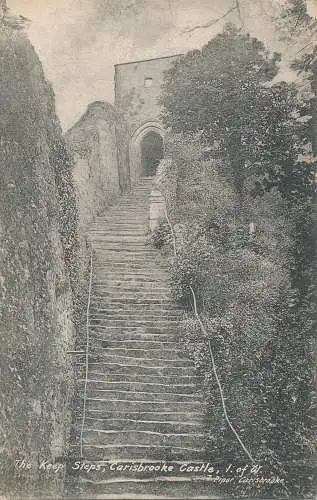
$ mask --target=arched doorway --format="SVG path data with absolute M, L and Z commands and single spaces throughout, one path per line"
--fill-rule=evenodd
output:
M 151 177 L 155 175 L 157 170 L 158 165 L 160 161 L 164 155 L 163 144 L 163 140 L 160 134 L 156 132 L 150 131 L 143 137 L 140 144 L 141 154 L 141 176 L 146 177 Z
M 157 158 L 163 158 L 164 142 L 164 130 L 161 124 L 158 122 L 152 121 L 154 122 L 147 122 L 141 125 L 133 134 L 130 140 L 129 153 L 129 162 L 131 181 L 132 185 L 142 176 L 153 176 L 154 166 L 156 172 L 158 163 Z M 156 162 L 153 160 L 152 168 L 150 168 L 151 163 L 150 158 L 152 157 L 156 158 Z M 147 163 L 146 158 L 150 159 Z

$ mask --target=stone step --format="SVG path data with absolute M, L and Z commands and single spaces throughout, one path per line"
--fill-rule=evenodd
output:
M 201 432 L 202 426 L 200 422 L 192 422 L 173 420 L 168 421 L 152 420 L 137 420 L 121 418 L 109 419 L 87 417 L 85 421 L 87 427 L 89 428 L 109 430 L 107 429 L 118 430 L 126 430 L 124 431 L 132 430 L 149 431 L 161 433 L 183 434 L 196 432 Z M 77 432 L 81 430 L 80 424 Z
M 187 375 L 192 376 L 196 374 L 193 366 L 188 366 L 184 367 L 178 366 L 162 366 L 158 365 L 152 366 L 141 364 L 140 360 L 134 361 L 134 363 L 131 359 L 130 364 L 126 364 L 111 362 L 104 362 L 89 361 L 90 374 L 94 371 L 102 372 L 106 374 L 109 373 L 114 373 L 120 375 L 126 374 L 127 376 L 135 374 L 142 376 L 159 376 L 166 377 L 175 376 L 182 377 Z M 77 361 L 73 364 L 79 367 L 84 365 L 84 361 L 75 360 Z
M 125 222 L 121 220 L 114 222 L 112 219 L 107 222 L 98 223 L 93 226 L 92 225 L 86 233 L 89 234 L 97 232 L 101 234 L 105 234 L 105 231 L 111 231 L 113 235 L 122 231 L 123 234 L 130 233 L 133 235 L 137 232 L 144 234 L 149 234 L 146 224 L 142 222 L 137 222 L 136 220 L 134 224 Z
M 115 211 L 119 210 L 126 205 L 131 206 L 131 210 L 132 210 L 137 207 L 146 210 L 150 197 L 150 191 L 145 191 L 141 190 L 136 192 L 131 196 L 125 197 L 120 199 L 119 203 L 109 208 L 106 215 Z
M 158 267 L 153 266 L 153 261 L 145 262 L 147 261 L 141 260 L 140 262 L 112 261 L 107 262 L 95 262 L 93 268 L 94 273 L 102 274 L 105 273 L 116 273 L 134 277 L 135 274 L 144 274 L 144 276 L 152 275 L 154 277 L 164 277 L 168 280 L 168 269 L 167 265 Z
M 178 309 L 174 308 L 166 309 L 158 308 L 146 309 L 140 308 L 137 311 L 135 308 L 128 305 L 127 307 L 123 308 L 112 307 L 102 308 L 103 307 L 95 308 L 90 309 L 91 314 L 96 314 L 96 313 L 109 315 L 110 314 L 131 316 L 136 315 L 142 314 L 146 317 L 152 316 L 160 318 L 161 317 L 167 317 L 172 319 L 175 318 L 179 318 L 183 316 L 184 312 Z
M 107 214 L 120 210 L 121 208 L 125 206 L 129 206 L 132 210 L 135 208 L 139 208 L 145 210 L 146 210 L 150 195 L 150 192 L 141 190 L 141 191 L 136 192 L 133 196 L 129 196 L 122 198 L 118 204 L 114 205 L 108 209 Z
M 194 384 L 196 385 L 199 379 L 195 373 L 190 374 L 181 376 L 179 374 L 175 375 L 169 375 L 165 376 L 157 374 L 148 374 L 145 378 L 142 374 L 132 373 L 127 377 L 122 376 L 122 374 L 111 372 L 105 373 L 97 370 L 90 367 L 89 374 L 90 378 L 94 379 L 98 378 L 101 383 L 104 382 L 108 383 L 115 382 L 121 382 L 125 380 L 127 384 L 130 383 L 142 383 L 146 380 L 147 383 L 159 384 L 169 386 L 179 385 Z
M 121 258 L 118 254 L 118 258 L 107 259 L 105 255 L 103 255 L 101 260 L 100 255 L 98 261 L 95 257 L 94 261 L 93 270 L 102 273 L 116 272 L 129 275 L 144 273 L 145 276 L 151 274 L 158 277 L 163 276 L 166 280 L 169 277 L 168 272 L 169 272 L 168 263 L 161 264 L 161 257 L 156 256 L 156 257 L 148 259 L 140 258 L 136 255 L 132 255 L 134 258 L 125 259 L 127 258 Z
M 139 356 L 135 355 L 128 356 L 109 353 L 107 349 L 105 352 L 99 352 L 89 353 L 89 358 L 90 364 L 104 364 L 108 363 L 112 365 L 113 364 L 128 366 L 157 367 L 161 369 L 164 368 L 185 368 L 192 367 L 192 361 L 187 358 L 183 358 L 167 359 L 164 357 L 160 358 L 157 356 L 151 357 L 144 357 L 140 354 Z
M 114 338 L 110 339 L 105 339 L 101 337 L 94 335 L 89 334 L 89 344 L 92 348 L 96 349 L 100 348 L 107 349 L 122 349 L 130 352 L 134 349 L 140 349 L 147 350 L 156 349 L 160 350 L 162 348 L 164 352 L 172 350 L 176 350 L 178 351 L 184 349 L 184 346 L 179 341 L 173 340 L 166 341 L 154 340 L 125 340 L 124 335 L 119 339 Z
M 107 329 L 95 327 L 90 330 L 89 336 L 92 341 L 96 340 L 96 341 L 110 343 L 114 342 L 122 345 L 122 343 L 129 342 L 133 345 L 140 341 L 155 343 L 157 342 L 164 343 L 169 342 L 178 343 L 178 334 L 170 335 L 166 333 L 145 333 L 138 328 L 129 329 L 129 330 L 122 331 L 122 329 Z
M 89 347 L 89 351 L 92 357 L 99 356 L 101 360 L 105 355 L 109 356 L 113 356 L 113 360 L 118 356 L 122 357 L 135 358 L 141 358 L 145 359 L 148 358 L 152 359 L 161 358 L 167 360 L 184 360 L 185 356 L 186 356 L 182 347 L 176 348 L 153 348 L 148 349 L 136 348 L 125 348 L 121 347 L 117 348 L 104 347 L 100 347 L 100 345 L 95 345 L 91 342 Z
M 141 294 L 140 296 L 132 295 L 126 296 L 122 294 L 116 294 L 116 296 L 113 296 L 97 293 L 97 290 L 91 298 L 92 303 L 91 304 L 92 306 L 101 307 L 107 307 L 111 305 L 114 307 L 118 307 L 115 304 L 127 306 L 133 304 L 146 306 L 157 305 L 163 308 L 171 304 L 171 297 L 162 296 L 164 297 L 159 296 L 157 297 L 146 293 L 144 298 Z M 102 306 L 101 304 L 107 304 Z
M 122 312 L 127 311 L 135 311 L 139 312 L 140 311 L 148 313 L 152 311 L 157 312 L 159 311 L 163 313 L 168 312 L 179 314 L 184 314 L 184 311 L 175 304 L 171 303 L 169 300 L 167 304 L 166 302 L 163 307 L 155 304 L 151 304 L 151 303 L 146 306 L 143 304 L 135 304 L 131 305 L 130 303 L 122 302 L 118 302 L 114 305 L 105 307 L 101 306 L 96 308 L 96 309 L 107 310 L 121 310 Z M 92 309 L 94 310 L 93 306 Z
M 119 203 L 110 207 L 109 208 L 106 215 L 114 213 L 120 211 L 123 207 L 128 206 L 131 210 L 132 211 L 137 209 L 141 210 L 141 209 L 146 212 L 147 210 L 147 204 L 146 202 L 149 195 L 146 191 L 138 191 L 137 193 L 130 197 L 126 197 L 122 198 L 121 199 Z M 140 196 L 142 192 L 145 196 L 141 199 L 140 200 Z
M 150 320 L 155 321 L 160 321 L 160 320 L 176 322 L 178 323 L 181 319 L 180 315 L 166 310 L 163 314 L 160 310 L 147 311 L 142 314 L 142 312 L 134 311 L 134 313 L 131 309 L 121 310 L 123 309 L 107 308 L 96 308 L 90 311 L 90 316 L 93 317 L 98 318 L 98 317 L 102 318 L 122 320 L 138 320 L 143 317 L 146 321 Z
M 87 229 L 87 234 L 92 234 L 96 232 L 102 235 L 106 235 L 108 231 L 111 232 L 111 235 L 116 235 L 116 233 L 121 231 L 124 233 L 129 232 L 134 235 L 138 232 L 142 233 L 143 235 L 147 234 L 148 235 L 150 234 L 146 225 L 143 220 L 139 221 L 135 220 L 133 224 L 121 220 L 115 221 L 112 219 L 105 222 L 105 221 L 97 223 L 93 226 L 90 226 L 88 230 Z
M 163 327 L 171 328 L 179 326 L 179 321 L 166 318 L 162 317 L 159 319 L 151 319 L 151 317 L 146 318 L 142 319 L 138 315 L 136 319 L 129 317 L 120 319 L 117 317 L 103 316 L 99 314 L 97 315 L 91 315 L 89 319 L 89 325 L 105 325 L 109 327 L 115 326 L 122 327 L 131 327 L 136 326 L 153 327 L 159 329 Z
M 119 311 L 118 313 L 110 313 L 103 315 L 99 312 L 91 312 L 90 317 L 91 322 L 95 325 L 105 326 L 109 326 L 108 321 L 119 321 L 124 323 L 114 324 L 114 326 L 122 326 L 130 328 L 133 327 L 153 326 L 157 327 L 164 326 L 171 326 L 172 329 L 178 329 L 180 326 L 181 318 L 167 314 L 163 315 L 152 312 L 145 315 L 143 321 L 141 321 L 142 314 L 135 314 L 123 313 Z
M 173 342 L 177 342 L 183 345 L 182 333 L 180 328 L 172 328 L 168 327 L 164 328 L 144 327 L 128 327 L 124 328 L 120 327 L 108 327 L 104 325 L 97 325 L 89 327 L 89 340 L 93 343 L 95 338 L 98 341 L 113 341 L 123 342 L 126 340 L 137 340 L 142 338 L 144 340 L 154 340 L 158 341 L 161 337 L 163 342 L 168 341 Z
M 106 259 L 104 258 L 102 262 L 95 259 L 93 268 L 100 271 L 104 270 L 109 271 L 114 264 L 116 270 L 120 268 L 127 272 L 133 270 L 134 274 L 134 269 L 138 270 L 142 270 L 145 272 L 151 271 L 154 273 L 162 274 L 160 273 L 165 272 L 166 277 L 169 267 L 169 265 L 167 261 L 163 259 L 161 255 L 155 252 L 150 259 L 146 260 L 142 256 L 137 258 L 134 254 L 135 260 L 134 262 L 131 258 L 128 262 L 125 258 L 114 260 L 110 258 Z
M 148 251 L 144 244 L 139 244 L 136 242 L 129 244 L 129 248 L 127 250 L 127 243 L 121 240 L 113 241 L 103 241 L 99 239 L 95 239 L 93 242 L 93 248 L 95 252 L 101 250 L 106 254 L 111 253 L 123 255 L 123 254 L 141 255 L 145 254 Z
M 162 331 L 167 328 L 172 331 L 177 331 L 180 326 L 180 321 L 176 319 L 174 320 L 168 320 L 167 318 L 161 317 L 158 319 L 154 317 L 149 316 L 141 320 L 139 315 L 136 319 L 127 317 L 121 319 L 118 317 L 114 318 L 108 317 L 103 317 L 99 314 L 93 315 L 89 318 L 89 323 L 91 327 L 97 326 L 111 328 L 123 328 L 125 329 L 142 328 L 142 329 L 147 328 L 153 329 L 158 332 Z
M 148 334 L 153 335 L 155 334 L 160 336 L 165 335 L 169 335 L 169 340 L 173 341 L 180 340 L 182 331 L 179 325 L 155 326 L 151 326 L 144 324 L 132 325 L 128 323 L 124 326 L 114 326 L 107 323 L 102 323 L 98 322 L 94 323 L 91 321 L 89 324 L 89 329 L 91 338 L 93 338 L 96 333 L 100 339 L 100 335 L 105 335 L 112 334 L 110 338 L 117 339 L 122 339 L 121 335 L 136 333 L 137 334 Z
M 202 421 L 202 413 L 198 411 L 185 411 L 183 408 L 175 414 L 175 411 L 165 411 L 164 409 L 161 411 L 143 411 L 141 410 L 137 411 L 122 409 L 111 410 L 107 408 L 94 408 L 86 407 L 86 419 L 118 420 L 122 419 L 125 420 L 133 420 L 137 422 L 145 421 L 150 422 L 156 421 L 165 422 L 175 421 L 196 423 L 201 425 Z M 79 417 L 80 425 L 82 418 L 82 407 L 80 407 L 77 412 Z
M 162 336 L 162 339 L 165 339 L 164 335 L 168 335 L 170 340 L 176 340 L 176 336 L 180 336 L 180 327 L 178 326 L 171 327 L 171 326 L 162 327 L 158 328 L 157 326 L 153 327 L 145 326 L 132 326 L 130 325 L 123 328 L 122 326 L 110 326 L 98 324 L 93 325 L 89 324 L 89 330 L 93 336 L 95 333 L 104 335 L 105 337 L 111 335 L 111 338 L 119 338 L 123 333 L 128 339 L 128 335 L 131 334 L 155 335 Z
M 134 292 L 134 291 L 140 294 L 149 294 L 147 293 L 156 294 L 170 294 L 170 288 L 167 286 L 153 286 L 153 283 L 144 282 L 141 287 L 139 284 L 130 282 L 105 280 L 105 281 L 97 283 L 98 282 L 93 282 L 92 289 L 99 293 L 104 293 L 102 292 L 110 293 L 119 291 Z
M 181 332 L 181 325 L 176 321 L 174 325 L 158 326 L 156 321 L 154 326 L 146 324 L 135 324 L 135 325 L 128 323 L 123 327 L 120 325 L 110 325 L 107 323 L 103 323 L 97 322 L 94 324 L 89 324 L 90 331 L 101 331 L 107 333 L 113 333 L 114 335 L 122 333 L 131 333 L 133 332 L 143 334 L 169 334 L 174 335 Z
M 153 275 L 149 270 L 147 273 L 142 270 L 134 272 L 133 276 L 123 271 L 119 270 L 115 268 L 113 268 L 107 272 L 101 273 L 93 272 L 94 283 L 99 284 L 111 284 L 112 282 L 116 284 L 121 283 L 128 284 L 136 284 L 140 286 L 150 284 L 154 287 L 169 287 L 169 282 L 166 278 L 165 273 L 157 274 Z
M 131 267 L 122 267 L 116 263 L 113 263 L 112 266 L 108 266 L 103 269 L 96 269 L 96 265 L 93 269 L 93 274 L 94 278 L 104 279 L 104 278 L 125 280 L 129 281 L 148 280 L 152 280 L 155 282 L 165 283 L 169 283 L 169 279 L 167 270 L 161 269 L 159 272 L 154 270 L 152 266 L 150 266 L 146 269 L 143 262 L 143 267 L 140 263 L 137 267 L 135 263 L 131 263 Z
M 150 411 L 159 413 L 166 412 L 174 412 L 175 414 L 184 412 L 190 412 L 201 411 L 204 405 L 199 401 L 196 402 L 192 401 L 187 402 L 159 401 L 154 400 L 152 401 L 135 400 L 119 399 L 120 395 L 119 395 L 113 400 L 108 399 L 88 397 L 86 400 L 87 410 L 91 409 L 109 411 L 126 412 L 146 412 Z
M 96 235 L 106 240 L 110 238 L 110 239 L 117 238 L 122 234 L 123 237 L 128 239 L 129 242 L 131 238 L 137 240 L 148 241 L 150 238 L 150 234 L 148 231 L 146 226 L 142 223 L 130 225 L 128 224 L 123 225 L 118 223 L 112 223 L 107 224 L 103 223 L 102 225 L 97 225 L 94 227 L 90 227 L 86 234 L 91 235 Z
M 93 267 L 94 273 L 101 276 L 108 276 L 109 274 L 122 275 L 129 278 L 133 278 L 144 275 L 146 277 L 150 277 L 157 278 L 163 282 L 169 280 L 169 271 L 167 265 L 161 266 L 159 261 L 157 262 L 153 259 L 148 260 L 136 258 L 127 260 L 121 259 L 114 259 L 108 262 L 106 260 L 103 254 L 103 259 L 95 260 Z
M 171 292 L 168 290 L 156 290 L 152 287 L 147 289 L 144 287 L 134 287 L 137 289 L 135 290 L 131 287 L 127 286 L 126 289 L 118 287 L 108 287 L 104 286 L 96 287 L 93 285 L 91 290 L 92 294 L 92 298 L 96 297 L 106 299 L 110 299 L 110 302 L 118 301 L 122 301 L 128 299 L 133 299 L 137 301 L 144 300 L 167 300 L 171 301 Z
M 123 200 L 118 204 L 108 208 L 108 210 L 96 217 L 95 222 L 98 222 L 117 214 L 120 214 L 121 210 L 129 210 L 130 213 L 132 213 L 136 210 L 141 211 L 148 216 L 150 211 L 148 210 L 150 199 L 147 195 L 143 195 L 139 194 L 140 198 L 135 197 L 133 198 Z
M 162 283 L 169 287 L 169 282 L 166 277 L 162 272 L 160 275 L 151 273 L 152 272 L 145 273 L 144 271 L 140 272 L 136 271 L 132 277 L 131 275 L 116 269 L 112 268 L 110 271 L 102 273 L 93 272 L 93 283 L 99 284 L 112 283 L 110 282 L 119 283 L 136 284 L 141 287 L 145 284 L 152 284 L 153 287 L 162 285 Z
M 107 217 L 112 217 L 115 215 L 121 215 L 123 220 L 124 219 L 123 215 L 129 215 L 127 216 L 135 215 L 148 216 L 148 212 L 147 207 L 143 207 L 145 206 L 140 204 L 139 205 L 133 204 L 129 204 L 125 205 L 124 203 L 120 203 L 120 205 L 115 207 L 114 206 L 111 210 L 111 207 L 106 216 Z
M 93 275 L 94 281 L 98 280 L 99 281 L 109 280 L 129 282 L 133 283 L 134 282 L 142 284 L 144 282 L 156 284 L 165 284 L 169 283 L 165 272 L 155 273 L 150 269 L 146 272 L 142 269 L 133 271 L 133 275 L 131 275 L 131 269 L 127 270 L 122 270 L 113 265 L 113 267 L 103 272 L 93 270 Z
M 112 243 L 121 245 L 124 244 L 130 244 L 133 246 L 143 247 L 147 245 L 148 236 L 146 236 L 144 231 L 123 232 L 121 233 L 113 229 L 109 229 L 111 230 L 96 232 L 90 232 L 89 236 L 99 243 Z
M 117 430 L 103 430 L 86 428 L 84 432 L 84 445 L 93 445 L 96 443 L 107 446 L 111 445 L 126 446 L 162 446 L 169 447 L 192 448 L 198 448 L 204 436 L 204 434 L 195 433 L 171 434 L 160 433 L 151 431 Z
M 141 212 L 136 213 L 125 210 L 126 211 L 118 212 L 111 214 L 109 213 L 104 219 L 98 222 L 106 226 L 109 222 L 115 224 L 120 223 L 120 221 L 124 221 L 126 225 L 131 225 L 129 226 L 133 227 L 135 223 L 137 226 L 142 225 L 146 227 L 149 225 L 149 213 L 139 213 Z
M 134 212 L 129 213 L 126 211 L 121 213 L 116 213 L 110 214 L 102 220 L 98 221 L 99 227 L 97 228 L 106 227 L 111 224 L 116 225 L 120 224 L 125 227 L 127 226 L 134 227 L 138 227 L 142 226 L 147 230 L 149 226 L 149 217 L 147 213 L 138 214 L 132 213 Z M 98 227 L 96 225 L 94 229 Z
M 96 389 L 102 389 L 114 391 L 141 392 L 156 393 L 169 394 L 167 393 L 175 394 L 184 394 L 195 395 L 197 391 L 197 384 L 176 384 L 168 383 L 170 384 L 163 383 L 139 382 L 125 381 L 127 380 L 117 381 L 112 382 L 104 380 L 96 379 L 90 377 L 88 381 L 87 380 L 89 389 L 92 385 Z M 86 382 L 82 380 L 80 382 L 82 386 Z
M 106 243 L 109 242 L 113 242 L 124 243 L 127 247 L 131 245 L 136 245 L 142 247 L 146 250 L 151 250 L 157 253 L 157 251 L 151 244 L 151 233 L 149 233 L 148 229 L 146 224 L 143 224 L 143 227 L 139 226 L 131 226 L 130 229 L 123 227 L 112 228 L 107 225 L 102 229 L 95 229 L 86 234 L 89 238 Z
M 151 299 L 156 300 L 162 300 L 171 301 L 171 294 L 169 290 L 165 292 L 160 290 L 156 291 L 155 289 L 142 291 L 141 289 L 137 291 L 130 290 L 118 290 L 114 287 L 110 288 L 111 287 L 98 287 L 98 289 L 94 289 L 94 296 L 99 297 L 110 298 L 112 302 L 115 300 L 121 301 L 127 299 L 135 299 L 137 302 L 137 299 L 143 299 L 147 300 Z
M 199 404 L 202 402 L 200 400 L 201 396 L 198 391 L 190 394 L 167 392 L 152 392 L 148 391 L 144 392 L 137 392 L 129 390 L 116 390 L 106 389 L 98 387 L 98 384 L 92 382 L 87 385 L 87 393 L 89 398 L 93 398 L 105 400 L 115 400 L 118 398 L 121 400 L 147 402 L 151 401 L 160 402 L 190 403 Z
M 94 283 L 114 282 L 135 283 L 141 285 L 144 283 L 161 284 L 164 277 L 165 277 L 163 273 L 154 275 L 149 270 L 148 273 L 143 272 L 137 272 L 133 275 L 122 272 L 118 270 L 113 269 L 110 271 L 101 273 L 101 272 L 96 273 L 96 272 L 93 273 Z
M 134 215 L 136 216 L 148 218 L 149 214 L 149 211 L 140 204 L 134 204 L 130 202 L 124 204 L 120 204 L 120 208 L 112 211 L 110 209 L 106 217 L 108 217 L 117 215 L 121 215 L 123 220 L 125 220 L 124 215 L 130 216 Z
M 94 336 L 90 336 L 90 345 L 92 349 L 96 349 L 100 348 L 107 349 L 121 349 L 126 352 L 130 352 L 134 349 L 143 349 L 147 350 L 163 348 L 165 353 L 171 349 L 175 350 L 179 346 L 179 342 L 175 341 L 162 342 L 157 340 L 150 341 L 134 340 L 105 340 L 101 338 Z M 179 348 L 183 349 L 183 345 Z M 81 347 L 85 347 L 83 344 Z
M 157 304 L 164 303 L 164 301 L 169 302 L 171 299 L 170 295 L 166 293 L 143 292 L 124 291 L 116 290 L 116 293 L 104 290 L 97 290 L 93 293 L 92 300 L 97 299 L 104 299 L 111 303 L 131 300 L 131 303 L 138 302 L 150 303 L 155 301 Z
M 97 231 L 104 234 L 111 226 L 112 233 L 115 234 L 117 229 L 121 230 L 136 231 L 140 231 L 144 234 L 150 235 L 149 226 L 149 219 L 146 213 L 141 215 L 131 213 L 130 215 L 125 214 L 114 214 L 110 217 L 102 221 L 101 221 L 92 228 L 87 231 L 87 235 Z
M 120 241 L 125 240 L 128 242 L 132 241 L 141 242 L 146 245 L 150 237 L 146 227 L 144 226 L 130 228 L 115 226 L 110 226 L 108 225 L 103 228 L 92 230 L 90 230 L 88 234 L 90 238 L 95 238 L 99 240 L 103 240 L 107 241 L 111 240 Z
M 117 276 L 111 277 L 99 277 L 98 282 L 95 278 L 92 283 L 92 287 L 97 291 L 102 291 L 100 292 L 109 291 L 117 291 L 117 289 L 126 287 L 127 291 L 134 288 L 140 293 L 168 293 L 170 294 L 171 290 L 168 283 L 156 282 L 147 281 L 143 274 L 144 280 L 141 282 L 137 283 L 137 277 L 135 277 L 135 281 L 126 280 Z
M 119 284 L 134 285 L 143 286 L 150 285 L 153 287 L 162 288 L 170 288 L 169 283 L 164 274 L 157 275 L 153 276 L 150 272 L 146 273 L 144 271 L 140 272 L 136 272 L 133 277 L 128 275 L 124 272 L 120 272 L 119 270 L 113 269 L 111 271 L 103 273 L 99 273 L 93 272 L 93 283 L 97 285 L 108 285 L 114 284 L 113 286 Z
M 92 339 L 96 337 L 100 339 L 100 338 L 118 340 L 129 339 L 128 334 L 136 334 L 153 335 L 155 334 L 159 336 L 168 335 L 170 341 L 177 341 L 181 342 L 181 328 L 178 326 L 164 326 L 159 327 L 155 326 L 139 325 L 135 326 L 127 324 L 126 326 L 116 326 L 98 323 L 93 324 L 91 323 L 89 324 L 90 338 Z
M 146 229 L 149 224 L 149 211 L 145 211 L 141 208 L 129 209 L 131 208 L 127 207 L 120 207 L 119 213 L 118 211 L 109 212 L 103 221 L 97 221 L 101 223 L 99 227 L 105 226 L 108 224 L 117 224 L 120 222 L 124 222 L 126 226 L 134 227 L 135 226 L 139 226 L 143 225 Z
M 140 237 L 140 239 L 132 238 L 129 239 L 125 237 L 107 238 L 100 238 L 96 236 L 93 241 L 93 246 L 94 250 L 101 248 L 102 250 L 116 252 L 129 252 L 138 253 L 149 250 L 146 246 L 144 237 Z M 127 251 L 127 244 L 129 245 L 129 249 Z
M 95 308 L 91 310 L 90 315 L 91 317 L 100 318 L 124 320 L 128 319 L 135 320 L 139 320 L 143 316 L 145 321 L 170 321 L 174 324 L 175 323 L 179 324 L 184 317 L 181 313 L 170 311 L 161 311 L 160 308 L 149 310 L 145 310 L 143 315 L 141 311 L 132 311 L 131 307 L 126 309 L 116 309 L 112 307 L 107 308 L 106 306 L 103 308 Z M 101 310 L 104 309 L 104 312 Z
M 148 259 L 149 263 L 154 259 L 155 259 L 156 255 L 152 250 L 144 246 L 137 247 L 136 244 L 134 247 L 130 246 L 123 246 L 118 248 L 117 246 L 113 245 L 113 248 L 108 248 L 102 247 L 103 253 L 104 253 L 104 257 L 110 259 L 118 257 L 128 262 L 126 259 L 130 259 L 136 261 L 139 257 L 139 262 L 144 262 L 144 259 Z M 95 252 L 99 249 L 97 243 L 92 246 Z
M 138 337 L 130 334 L 151 335 L 157 335 L 162 338 L 162 341 L 178 342 L 182 346 L 184 342 L 181 326 L 177 321 L 174 325 L 158 325 L 156 320 L 153 322 L 153 326 L 148 323 L 133 323 L 127 319 L 125 324 L 116 325 L 110 324 L 105 320 L 100 321 L 98 320 L 94 321 L 93 316 L 89 322 L 90 339 L 94 338 L 107 341 L 108 340 L 116 340 L 121 341 L 125 339 L 129 340 L 137 340 Z M 148 340 L 155 340 L 150 337 L 148 337 Z M 164 335 L 170 336 L 165 339 Z M 158 337 L 156 340 L 161 341 Z M 144 336 L 142 340 L 146 340 Z
M 154 252 L 148 247 L 143 247 L 139 249 L 130 249 L 129 247 L 117 249 L 116 248 L 110 249 L 100 248 L 91 240 L 94 252 L 94 267 L 100 265 L 106 266 L 120 264 L 125 265 L 127 269 L 131 263 L 154 269 L 155 271 L 155 266 L 161 261 L 162 257 Z
M 170 317 L 170 315 L 175 318 L 173 321 L 180 323 L 184 316 L 181 316 L 179 312 L 174 312 L 171 310 L 162 312 L 159 304 L 155 304 L 155 307 L 148 308 L 144 308 L 144 315 L 145 319 L 151 318 L 155 319 L 160 319 L 164 320 Z M 123 318 L 126 316 L 130 317 L 129 312 L 133 306 L 129 303 L 126 308 L 117 308 L 117 303 L 106 303 L 94 306 L 90 314 L 95 315 L 101 314 L 100 309 L 106 309 L 110 311 L 114 311 L 117 310 L 119 316 Z M 142 315 L 142 304 L 136 304 L 137 307 L 135 308 L 134 315 L 137 315 L 138 318 L 140 313 Z
M 83 450 L 84 458 L 93 460 L 104 459 L 116 460 L 121 459 L 146 459 L 151 460 L 155 459 L 168 460 L 183 459 L 184 461 L 197 460 L 202 459 L 205 455 L 205 449 L 198 447 L 188 447 L 182 446 L 178 447 L 159 445 L 161 446 L 143 445 L 101 445 L 96 444 L 92 445 L 85 445 Z
M 148 292 L 150 287 L 153 292 L 162 288 L 165 290 L 171 291 L 171 289 L 168 281 L 166 281 L 164 277 L 153 276 L 147 275 L 143 273 L 135 274 L 133 279 L 129 276 L 120 273 L 113 270 L 111 274 L 105 275 L 104 276 L 93 273 L 93 279 L 92 284 L 97 290 L 103 287 L 106 289 L 109 287 L 115 288 L 119 286 L 136 287 L 142 292 L 143 286 Z M 176 304 L 174 304 L 174 308 L 176 308 Z

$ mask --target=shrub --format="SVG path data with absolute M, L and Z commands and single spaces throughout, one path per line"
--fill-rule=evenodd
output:
M 269 83 L 276 73 L 279 56 L 267 54 L 262 43 L 230 27 L 211 41 L 200 51 L 191 52 L 177 62 L 167 74 L 161 103 L 165 106 L 163 117 L 170 130 L 166 143 L 166 181 L 161 180 L 171 219 L 176 231 L 177 255 L 172 264 L 171 281 L 175 294 L 187 308 L 189 316 L 184 325 L 188 347 L 205 382 L 205 388 L 210 406 L 205 419 L 210 431 L 206 448 L 213 459 L 245 459 L 244 452 L 225 421 L 210 358 L 210 347 L 214 355 L 225 395 L 228 412 L 243 441 L 254 457 L 269 468 L 269 472 L 287 478 L 287 485 L 280 487 L 262 486 L 241 490 L 240 494 L 259 495 L 307 495 L 311 489 L 311 474 L 295 464 L 300 460 L 310 457 L 315 448 L 312 421 L 314 383 L 313 378 L 313 335 L 316 316 L 316 269 L 315 218 L 316 186 L 314 178 L 315 163 L 307 160 L 307 151 L 311 152 L 309 105 L 297 92 L 295 85 Z M 190 286 L 194 289 L 200 314 L 208 332 L 207 337 L 202 335 L 192 314 L 193 300 Z

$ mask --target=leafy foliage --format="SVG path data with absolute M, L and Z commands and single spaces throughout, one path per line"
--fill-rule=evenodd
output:
M 155 229 L 151 235 L 151 244 L 156 248 L 161 249 L 170 241 L 171 237 L 170 233 L 170 229 L 168 225 L 165 221 L 161 221 L 157 227 Z
M 175 294 L 188 308 L 189 316 L 184 325 L 189 349 L 204 378 L 210 404 L 208 415 L 210 434 L 207 450 L 214 457 L 241 459 L 241 449 L 225 424 L 208 352 L 208 342 L 212 344 L 230 415 L 241 436 L 257 460 L 264 462 L 274 473 L 287 479 L 287 485 L 281 489 L 260 487 L 251 494 L 306 495 L 311 486 L 308 472 L 295 467 L 296 461 L 310 456 L 314 450 L 314 431 L 312 427 L 314 378 L 313 367 L 313 337 L 316 315 L 316 294 L 314 278 L 316 274 L 315 215 L 316 198 L 315 163 L 312 159 L 310 101 L 299 95 L 294 85 L 284 83 L 274 84 L 272 80 L 278 71 L 279 55 L 269 55 L 261 42 L 239 32 L 231 25 L 199 51 L 193 51 L 177 62 L 167 74 L 161 101 L 164 107 L 163 118 L 170 131 L 166 146 L 166 180 L 161 185 L 167 199 L 177 238 L 178 254 L 172 265 L 171 278 Z M 208 329 L 208 338 L 202 338 L 197 322 L 189 315 L 192 308 L 189 285 L 195 289 L 200 312 Z M 299 482 L 295 475 L 304 477 Z
M 271 56 L 266 52 L 263 44 L 254 38 L 240 34 L 235 27 L 229 26 L 224 33 L 209 42 L 202 50 L 190 53 L 181 60 L 167 73 L 162 100 L 165 109 L 163 116 L 165 124 L 176 132 L 200 132 L 209 143 L 213 153 L 226 160 L 223 166 L 223 170 L 229 180 L 234 182 L 237 191 L 242 192 L 245 179 L 253 175 L 257 176 L 257 182 L 253 189 L 258 190 L 268 189 L 276 185 L 287 194 L 299 187 L 297 182 L 312 182 L 311 166 L 303 177 L 303 165 L 298 164 L 299 176 L 293 165 L 299 154 L 307 154 L 308 143 L 303 140 L 310 118 L 307 114 L 308 103 L 298 101 L 296 87 L 285 84 L 267 85 L 278 72 L 277 62 L 281 59 L 277 53 Z
M 53 92 L 44 77 L 41 65 L 33 49 L 23 34 L 1 27 L 0 32 L 0 85 L 2 100 L 0 116 L 0 154 L 1 160 L 0 179 L 0 235 L 1 241 L 0 264 L 0 339 L 2 348 L 0 358 L 2 384 L 0 393 L 1 493 L 10 496 L 15 494 L 22 498 L 28 495 L 42 497 L 43 493 L 37 491 L 43 481 L 37 462 L 44 457 L 52 462 L 61 459 L 66 450 L 65 440 L 70 422 L 69 408 L 73 384 L 72 371 L 66 351 L 71 348 L 73 332 L 70 289 L 63 251 L 74 239 L 76 219 L 72 201 L 69 158 L 64 154 L 61 130 L 55 114 Z M 45 481 L 45 494 L 57 495 L 62 482 L 60 477 Z M 59 203 L 66 204 L 66 196 L 72 213 L 67 215 L 67 222 L 59 219 Z M 32 461 L 32 470 L 15 470 L 15 460 L 20 458 Z M 60 145 L 58 152 L 54 147 Z

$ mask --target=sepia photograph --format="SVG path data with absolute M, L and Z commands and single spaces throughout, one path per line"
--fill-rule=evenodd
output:
M 317 0 L 0 0 L 0 500 L 317 500 Z

